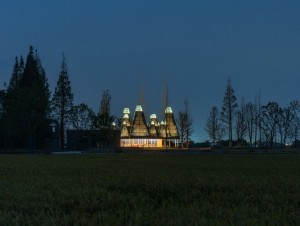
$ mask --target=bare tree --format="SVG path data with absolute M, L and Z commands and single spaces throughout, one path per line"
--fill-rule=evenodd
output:
M 236 124 L 236 133 L 237 143 L 238 141 L 239 145 L 244 145 L 241 143 L 243 143 L 246 132 L 247 124 L 246 125 L 245 112 L 245 108 L 244 99 L 242 98 L 240 109 L 237 111 Z
M 78 105 L 76 105 L 72 108 L 71 121 L 73 128 L 77 129 L 78 130 L 87 130 L 92 128 L 93 127 L 93 123 L 94 113 L 91 108 L 89 108 L 86 104 L 82 103 Z
M 279 107 L 278 103 L 274 102 L 270 102 L 266 105 L 262 106 L 261 111 L 261 115 L 262 131 L 265 137 L 267 142 L 269 142 L 269 146 L 272 147 L 273 147 L 274 138 L 276 137 L 276 127 L 278 123 Z
M 280 137 L 281 148 L 282 147 L 284 147 L 288 138 L 292 136 L 292 132 L 293 117 L 294 119 L 292 108 L 290 107 L 286 107 L 288 108 L 279 108 L 278 117 L 278 130 Z
M 178 116 L 178 120 L 177 120 L 179 128 L 180 137 L 181 141 L 181 147 L 184 148 L 188 148 L 190 143 L 191 137 L 193 130 L 192 126 L 193 122 L 189 107 L 189 104 L 187 99 L 185 99 L 184 103 L 184 107 L 185 107 L 183 111 L 179 111 Z
M 250 102 L 248 102 L 245 106 L 245 113 L 246 129 L 248 136 L 249 141 L 251 148 L 253 145 L 253 136 L 255 128 L 255 124 L 257 116 L 257 109 L 256 105 Z
M 255 99 L 255 105 L 256 109 L 255 120 L 254 139 L 255 148 L 259 142 L 259 146 L 261 146 L 262 134 L 261 111 L 261 99 L 260 92 L 259 94 Z
M 169 104 L 169 95 L 168 84 L 165 80 L 163 88 L 162 105 L 162 111 L 163 119 L 165 123 L 164 127 L 165 135 L 164 148 L 167 148 L 168 138 L 168 124 L 170 124 L 166 121 L 168 120 L 166 110 Z M 182 123 L 181 127 L 179 128 L 183 128 L 186 126 L 182 124 L 184 123 L 185 123 L 184 117 L 185 117 L 184 115 L 180 115 L 180 111 L 179 114 L 179 118 L 182 118 L 180 119 L 184 121 L 180 122 Z M 183 139 L 182 137 L 181 139 Z
M 220 120 L 220 114 L 218 108 L 215 106 L 214 105 L 211 109 L 209 116 L 206 123 L 205 130 L 208 134 L 214 145 L 216 145 L 222 138 L 224 134 L 224 129 L 222 124 Z
M 234 91 L 231 84 L 231 80 L 229 79 L 228 78 L 225 94 L 223 101 L 223 104 L 221 114 L 222 121 L 227 125 L 229 140 L 229 146 L 231 149 L 232 145 L 232 135 L 233 121 L 236 113 L 236 109 L 238 106 L 237 102 L 236 101 L 237 99 L 235 95 L 234 96 Z
M 185 139 L 185 135 L 186 121 L 187 121 L 186 119 L 186 115 L 184 111 L 179 111 L 178 114 L 177 123 L 179 130 L 180 139 L 181 143 L 181 148 L 184 148 Z
M 298 134 L 300 126 L 300 119 L 299 115 L 300 111 L 300 102 L 297 100 L 291 101 L 289 105 L 293 113 L 293 121 L 292 125 L 293 131 L 292 133 L 294 141 L 294 145 L 296 148 L 297 144 Z

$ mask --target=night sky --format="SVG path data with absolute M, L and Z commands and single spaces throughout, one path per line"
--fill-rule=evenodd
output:
M 8 0 L 0 1 L 0 89 L 4 88 L 3 83 L 9 81 L 15 57 L 21 55 L 26 56 L 31 44 L 37 49 L 45 69 L 51 90 L 53 92 L 59 74 L 63 51 L 66 57 L 73 91 L 76 104 L 83 102 L 88 104 L 94 111 L 98 111 L 103 91 L 109 89 L 112 95 L 111 110 L 114 115 L 121 116 L 123 107 L 130 107 L 132 114 L 142 89 L 144 94 L 144 110 L 148 118 L 151 113 L 161 114 L 164 83 L 168 82 L 169 92 L 169 100 L 175 114 L 183 108 L 184 99 L 188 98 L 194 122 L 194 141 L 204 141 L 207 137 L 204 128 L 210 109 L 214 105 L 221 108 L 227 80 L 229 76 L 239 102 L 243 96 L 246 101 L 253 101 L 260 92 L 262 104 L 268 101 L 276 101 L 283 106 L 300 97 L 300 1 L 282 0 L 255 0 L 251 1 L 241 0 L 226 1 L 222 0 L 147 0 L 86 0 L 82 1 L 68 0 L 47 1 L 35 0 L 26 1 Z

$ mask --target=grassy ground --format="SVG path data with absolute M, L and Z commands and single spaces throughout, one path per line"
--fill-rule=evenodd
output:
M 0 155 L 0 225 L 295 225 L 300 224 L 300 158 L 299 154 L 282 155 L 163 155 L 114 154 L 110 155 L 76 155 L 70 156 L 40 155 Z

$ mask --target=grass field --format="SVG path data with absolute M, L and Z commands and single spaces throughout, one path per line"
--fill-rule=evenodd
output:
M 282 155 L 163 155 L 148 154 L 144 155 L 132 154 L 110 154 L 106 155 L 0 155 L 0 225 L 300 225 L 300 154 Z

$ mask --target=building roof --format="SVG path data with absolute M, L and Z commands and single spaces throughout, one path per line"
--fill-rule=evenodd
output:
M 145 137 L 149 136 L 149 133 L 145 118 L 143 110 L 141 105 L 137 105 L 136 107 L 134 116 L 130 133 L 131 138 L 132 137 Z
M 126 121 L 123 121 L 121 129 L 121 132 L 120 137 L 127 138 L 131 137 L 130 136 L 129 131 L 129 129 L 127 125 Z
M 172 107 L 167 107 L 165 112 L 166 116 L 165 115 L 166 119 L 166 124 L 168 125 L 166 125 L 168 132 L 168 137 L 171 138 L 178 138 L 179 136 L 179 135 L 175 119 L 173 112 L 171 108 Z
M 130 112 L 129 108 L 124 108 L 123 113 L 124 114 L 130 114 Z

